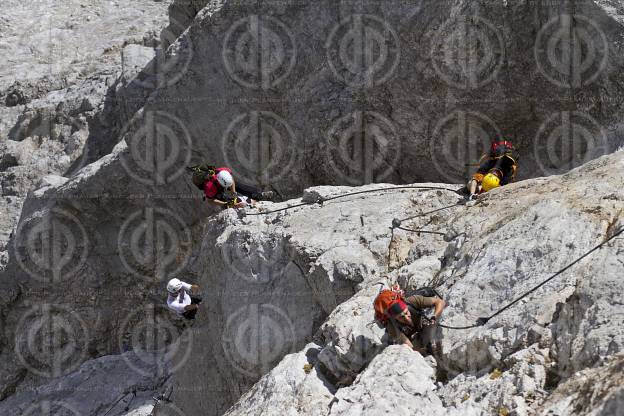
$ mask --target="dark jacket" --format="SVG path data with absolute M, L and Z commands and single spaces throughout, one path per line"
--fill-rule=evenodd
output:
M 423 310 L 433 307 L 435 298 L 416 295 L 405 298 L 405 300 L 412 318 L 413 326 L 403 324 L 392 318 L 388 319 L 386 325 L 386 329 L 391 340 L 395 343 L 401 343 L 401 334 L 402 334 L 412 341 L 418 333 L 422 331 L 425 317 L 423 315 Z
M 516 172 L 516 162 L 512 155 L 495 156 L 489 155 L 484 155 L 481 160 L 477 173 L 484 175 L 495 169 L 496 169 L 502 172 L 501 185 L 505 185 L 514 181 Z

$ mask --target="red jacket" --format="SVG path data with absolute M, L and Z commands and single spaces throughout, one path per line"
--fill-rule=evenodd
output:
M 217 174 L 222 171 L 226 171 L 232 173 L 232 169 L 225 167 L 215 168 L 215 175 L 208 179 L 204 185 L 204 190 L 205 196 L 209 199 L 214 199 L 218 194 L 225 189 L 218 183 L 217 178 Z

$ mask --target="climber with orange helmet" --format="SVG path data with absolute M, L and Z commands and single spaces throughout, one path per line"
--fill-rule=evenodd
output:
M 262 192 L 254 187 L 236 183 L 232 174 L 232 169 L 225 167 L 216 167 L 205 165 L 201 165 L 188 168 L 193 172 L 192 181 L 198 188 L 204 192 L 204 198 L 212 204 L 224 208 L 241 208 L 246 206 L 255 204 L 256 200 L 270 200 L 273 196 L 273 192 Z
M 437 322 L 446 306 L 445 302 L 435 289 L 426 287 L 415 290 L 408 296 L 404 297 L 404 292 L 395 284 L 391 289 L 384 289 L 380 291 L 374 302 L 376 320 L 385 327 L 391 341 L 396 344 L 404 344 L 424 354 L 433 352 L 436 326 Z M 434 307 L 434 313 L 432 317 L 426 317 L 424 310 Z
M 513 182 L 516 174 L 518 157 L 515 153 L 515 149 L 511 141 L 503 138 L 492 141 L 489 154 L 484 154 L 481 158 L 477 172 L 473 175 L 467 186 L 469 193 L 469 199 L 474 199 L 476 195 Z

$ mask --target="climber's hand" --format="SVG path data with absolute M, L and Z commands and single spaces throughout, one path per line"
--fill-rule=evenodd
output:
M 434 327 L 437 326 L 437 320 L 435 316 L 432 316 L 432 317 L 425 320 L 425 325 L 428 326 Z

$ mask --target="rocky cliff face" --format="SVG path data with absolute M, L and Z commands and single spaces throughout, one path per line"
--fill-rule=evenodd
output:
M 383 332 L 372 323 L 372 301 L 378 289 L 374 284 L 378 279 L 371 275 L 358 285 L 362 289 L 334 310 L 316 334 L 315 342 L 297 354 L 285 358 L 283 362 L 295 362 L 304 353 L 308 358 L 298 373 L 277 367 L 241 398 L 228 414 L 280 413 L 293 414 L 307 406 L 315 408 L 312 414 L 376 414 L 391 409 L 401 414 L 453 414 L 544 414 L 549 410 L 557 414 L 619 414 L 622 399 L 617 370 L 622 350 L 620 277 L 622 264 L 620 240 L 616 239 L 484 326 L 467 330 L 442 330 L 443 354 L 435 360 L 422 361 L 420 354 L 396 347 L 386 348 Z M 433 217 L 434 228 L 457 238 L 440 248 L 429 243 L 427 236 L 399 235 L 394 238 L 410 238 L 434 250 L 430 255 L 407 256 L 389 275 L 390 282 L 400 281 L 407 288 L 436 283 L 449 303 L 443 323 L 452 326 L 471 324 L 480 316 L 487 316 L 572 261 L 622 227 L 622 196 L 619 178 L 609 178 L 624 162 L 622 151 L 612 156 L 601 158 L 563 176 L 537 179 L 516 184 L 491 193 L 486 200 L 473 206 L 462 207 L 442 218 Z M 283 411 L 284 402 L 272 399 L 287 387 L 292 393 L 287 411 Z M 330 385 L 323 388 L 313 385 L 317 377 Z M 429 222 L 423 217 L 410 227 L 417 228 Z M 356 217 L 352 216 L 355 233 L 360 228 Z M 404 241 L 414 252 L 418 245 Z M 605 381 L 593 383 L 600 373 Z M 318 400 L 323 400 L 325 407 L 318 408 Z M 315 370 L 306 373 L 307 365 Z
M 305 187 L 319 183 L 356 185 L 371 182 L 462 181 L 494 135 L 511 136 L 522 150 L 522 178 L 564 172 L 612 149 L 622 142 L 622 49 L 622 6 L 620 2 L 566 1 L 550 2 L 457 0 L 453 1 L 317 2 L 261 2 L 209 1 L 179 41 L 175 61 L 167 75 L 172 81 L 146 104 L 146 111 L 168 115 L 161 128 L 185 132 L 186 138 L 177 144 L 194 160 L 224 160 L 248 181 L 275 189 L 284 195 L 298 195 Z M 176 14 L 193 15 L 197 5 L 175 6 Z
M 95 59 L 77 46 L 71 61 L 81 72 L 68 84 L 47 86 L 43 77 L 25 87 L 5 74 L 1 127 L 7 151 L 1 152 L 2 190 L 16 195 L 3 219 L 8 250 L 1 276 L 2 333 L 0 339 L 0 414 L 113 414 L 147 416 L 154 410 L 160 414 L 408 414 L 620 414 L 622 407 L 622 239 L 613 241 L 484 326 L 465 330 L 439 330 L 444 352 L 434 360 L 399 346 L 390 346 L 382 328 L 373 323 L 372 302 L 381 282 L 398 282 L 407 289 L 435 284 L 449 303 L 442 323 L 460 327 L 490 314 L 623 227 L 622 151 L 596 159 L 560 176 L 538 177 L 565 171 L 621 144 L 621 2 L 403 2 L 365 3 L 342 2 L 254 3 L 215 1 L 171 3 L 169 27 L 160 35 L 166 54 L 154 42 L 166 19 L 154 17 L 169 4 L 157 2 L 110 5 L 126 17 L 141 9 L 142 23 L 123 38 L 98 39 L 118 52 Z M 494 191 L 478 203 L 459 204 L 458 185 L 420 183 L 424 189 L 400 189 L 392 185 L 320 186 L 306 189 L 302 198 L 275 204 L 262 202 L 260 210 L 280 209 L 303 201 L 311 204 L 263 216 L 210 210 L 184 175 L 183 165 L 199 159 L 225 160 L 245 179 L 266 186 L 267 171 L 280 194 L 288 196 L 314 184 L 351 185 L 379 181 L 408 183 L 427 180 L 459 182 L 480 145 L 498 128 L 521 143 L 523 181 Z M 164 306 L 164 282 L 173 276 L 202 286 L 206 297 L 197 320 L 191 326 L 173 317 Z M 401 225 L 443 235 L 391 230 L 392 220 L 417 216 Z M 47 157 L 54 169 L 35 169 L 33 163 Z M 318 204 L 317 199 L 367 191 Z M 75 129 L 68 126 L 81 117 L 88 121 Z
M 0 223 L 0 268 L 7 262 L 6 244 L 16 225 L 23 202 L 27 194 L 47 174 L 70 176 L 85 165 L 109 153 L 128 120 L 141 106 L 155 87 L 146 82 L 132 82 L 137 74 L 149 74 L 151 66 L 145 67 L 154 58 L 160 44 L 159 34 L 166 24 L 168 2 L 140 1 L 124 2 L 76 1 L 57 2 L 40 0 L 27 2 L 7 0 L 0 7 L 0 49 L 4 58 L 0 64 L 0 207 L 3 213 Z
M 439 231 L 446 236 L 390 231 L 392 219 L 409 217 L 455 204 L 461 199 L 448 184 L 446 190 L 384 190 L 361 194 L 263 216 L 238 216 L 232 209 L 206 219 L 199 200 L 175 198 L 145 199 L 120 165 L 128 149 L 122 142 L 109 157 L 82 170 L 75 178 L 39 190 L 24 208 L 23 233 L 38 223 L 64 225 L 79 243 L 79 227 L 68 228 L 74 219 L 83 227 L 86 253 L 60 275 L 30 275 L 25 268 L 34 264 L 27 242 L 15 245 L 17 257 L 4 274 L 6 343 L 16 348 L 4 350 L 4 380 L 12 380 L 4 404 L 24 403 L 26 386 L 69 379 L 86 359 L 132 350 L 140 359 L 139 365 L 128 362 L 128 369 L 158 379 L 149 391 L 172 390 L 170 405 L 187 414 L 258 414 L 356 414 L 393 409 L 405 414 L 436 408 L 438 413 L 477 414 L 512 411 L 518 414 L 538 414 L 548 407 L 570 415 L 577 408 L 588 414 L 598 409 L 618 409 L 617 361 L 623 344 L 620 284 L 621 246 L 616 239 L 482 328 L 440 331 L 444 353 L 435 360 L 401 347 L 388 348 L 384 331 L 372 322 L 372 302 L 380 281 L 399 282 L 408 288 L 436 283 L 449 303 L 443 324 L 461 326 L 488 315 L 621 228 L 623 151 L 596 160 L 564 175 L 524 181 L 493 192 L 480 203 L 457 206 L 405 222 L 404 227 Z M 195 325 L 185 329 L 162 308 L 164 279 L 176 275 L 201 285 L 207 297 Z M 63 344 L 69 353 L 59 356 L 36 349 L 37 331 L 45 317 L 53 317 L 81 341 Z M 386 188 L 378 184 L 360 188 L 317 187 L 305 193 L 304 202 L 355 191 Z M 110 195 L 87 199 L 83 189 L 107 189 Z M 69 279 L 83 290 L 68 293 L 56 279 Z M 580 383 L 586 389 L 572 400 L 564 393 Z M 605 381 L 596 386 L 586 381 L 604 371 Z M 128 197 L 111 204 L 114 193 L 126 191 Z M 278 209 L 298 201 L 279 204 L 264 203 L 264 208 Z M 118 391 L 107 395 L 110 404 L 120 396 Z M 591 407 L 582 398 L 592 397 Z

